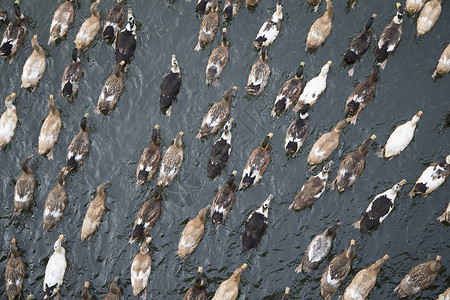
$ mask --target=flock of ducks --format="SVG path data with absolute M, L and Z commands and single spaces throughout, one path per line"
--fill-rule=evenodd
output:
M 171 146 L 161 155 L 158 124 L 152 129 L 151 143 L 143 152 L 136 171 L 137 186 L 151 181 L 160 165 L 156 188 L 151 199 L 145 202 L 138 213 L 129 242 L 144 240 L 131 265 L 131 282 L 134 296 L 143 293 L 144 300 L 152 263 L 149 251 L 150 231 L 160 216 L 162 199 L 161 190 L 173 182 L 183 163 L 183 131 L 179 132 Z M 340 121 L 333 130 L 323 135 L 315 142 L 306 159 L 312 169 L 327 160 L 338 147 L 343 129 L 348 123 L 355 124 L 359 113 L 374 96 L 380 72 L 401 41 L 402 33 L 403 8 L 398 2 L 396 15 L 380 34 L 374 55 L 379 62 L 366 81 L 360 82 L 346 101 L 345 111 L 355 116 Z M 271 116 L 280 116 L 292 107 L 299 116 L 288 126 L 284 146 L 287 154 L 294 157 L 302 146 L 308 134 L 309 110 L 326 88 L 327 75 L 332 62 L 328 61 L 317 76 L 303 85 L 303 61 L 299 66 L 295 76 L 284 83 L 275 99 Z M 114 109 L 124 88 L 124 74 L 136 48 L 136 27 L 132 11 L 128 9 L 128 22 L 124 30 L 125 14 L 123 0 L 118 0 L 107 15 L 102 34 L 105 39 L 114 39 L 115 69 L 103 86 L 94 112 L 107 114 Z M 234 86 L 225 91 L 222 99 L 211 107 L 203 119 L 197 138 L 216 134 L 223 128 L 222 134 L 213 144 L 208 161 L 206 175 L 213 180 L 219 177 L 231 154 L 231 130 L 234 119 L 230 117 L 233 92 L 238 88 Z M 66 166 L 57 174 L 57 184 L 45 201 L 43 230 L 48 230 L 57 226 L 64 212 L 67 200 L 65 179 L 68 173 L 82 165 L 90 149 L 90 132 L 87 114 L 82 117 L 79 130 L 68 147 Z M 178 256 L 184 258 L 194 252 L 204 233 L 208 212 L 213 223 L 222 226 L 235 201 L 237 171 L 235 169 L 217 193 L 212 204 L 203 208 L 186 224 L 178 244 Z M 263 92 L 271 72 L 267 52 L 282 28 L 283 12 L 283 0 L 278 0 L 275 13 L 263 23 L 253 43 L 256 48 L 260 48 L 260 56 L 251 69 L 245 89 L 249 95 L 257 95 Z M 76 37 L 71 62 L 64 70 L 60 93 L 70 99 L 77 93 L 82 72 L 78 51 L 86 51 L 100 29 L 101 22 L 98 8 L 100 0 L 90 4 L 91 16 L 84 21 Z M 398 193 L 406 182 L 404 178 L 390 189 L 375 196 L 362 216 L 353 226 L 364 232 L 376 229 L 392 211 Z M 321 280 L 321 296 L 329 300 L 348 276 L 356 253 L 355 240 L 351 240 L 349 248 L 332 259 L 324 271 Z M 363 172 L 369 147 L 376 137 L 372 135 L 342 160 L 331 188 L 336 184 L 340 193 L 350 188 Z M 441 257 L 415 266 L 395 289 L 401 298 L 416 294 L 431 285 L 442 268 Z M 251 153 L 244 169 L 238 189 L 250 188 L 260 182 L 271 160 L 271 143 L 272 133 L 268 133 L 259 146 Z M 338 228 L 343 225 L 339 222 L 313 238 L 295 272 L 307 272 L 317 268 L 330 252 Z M 62 234 L 54 244 L 54 251 L 47 263 L 43 285 L 45 300 L 59 294 L 67 265 Z M 241 236 L 243 251 L 250 251 L 259 243 L 268 225 L 268 212 L 273 195 L 269 195 L 259 208 L 250 213 Z M 289 208 L 297 210 L 312 206 L 324 193 L 333 161 L 329 160 L 319 173 L 309 179 L 298 192 Z M 213 41 L 220 23 L 218 0 L 199 0 L 195 9 L 196 13 L 204 14 L 195 50 L 199 51 Z M 450 173 L 450 155 L 425 169 L 410 192 L 410 196 L 430 194 L 443 184 Z M 344 292 L 343 299 L 365 299 L 374 286 L 381 267 L 390 256 L 385 255 L 367 268 L 359 271 Z M 53 149 L 62 125 L 59 112 L 54 103 L 54 95 L 48 98 L 49 114 L 42 125 L 39 137 L 38 153 L 53 160 Z M 10 64 L 27 33 L 26 20 L 16 0 L 14 4 L 15 19 L 6 28 L 0 48 L 0 55 L 10 57 Z M 393 131 L 379 155 L 391 159 L 400 154 L 412 141 L 416 126 L 422 115 L 420 110 L 411 120 L 399 126 Z M 38 41 L 38 36 L 34 35 L 32 41 L 33 52 L 24 64 L 21 87 L 34 91 L 46 69 L 46 56 Z M 17 181 L 14 196 L 14 213 L 19 214 L 28 209 L 33 198 L 36 184 L 28 157 L 21 162 L 22 174 Z M 161 82 L 159 102 L 161 111 L 169 116 L 182 84 L 181 75 L 176 56 L 172 55 L 170 71 Z M 6 291 L 9 299 L 20 297 L 26 268 L 19 255 L 16 240 L 12 239 L 10 246 L 11 256 L 6 267 Z M 422 1 L 408 0 L 405 8 L 412 14 L 417 14 L 424 5 L 417 22 L 417 34 L 422 35 L 429 31 L 438 18 L 441 10 L 441 0 Z M 109 182 L 98 185 L 96 198 L 89 204 L 81 231 L 81 240 L 89 239 L 100 224 L 105 207 L 105 190 Z M 229 42 L 226 28 L 222 29 L 222 42 L 210 55 L 206 70 L 206 84 L 216 84 L 229 58 Z M 67 0 L 54 12 L 48 45 L 65 36 L 74 20 L 75 6 L 74 0 Z M 362 31 L 353 38 L 343 57 L 345 64 L 355 65 L 370 46 L 375 14 L 370 17 Z M 306 48 L 316 48 L 324 43 L 331 31 L 333 6 L 330 0 L 326 0 L 326 12 L 312 24 L 306 40 Z M 0 119 L 0 146 L 4 148 L 12 139 L 17 122 L 12 93 L 5 101 L 7 109 Z M 216 289 L 214 300 L 237 299 L 241 274 L 247 266 L 246 262 Z M 203 268 L 199 266 L 193 286 L 188 290 L 184 299 L 206 299 L 206 285 L 202 277 Z M 243 4 L 243 0 L 226 0 L 222 15 L 225 21 L 233 18 Z M 444 51 L 434 75 L 447 73 L 450 69 L 450 46 Z M 121 299 L 117 277 L 111 284 L 110 293 L 103 299 Z M 82 299 L 92 299 L 87 281 L 82 291 Z M 450 204 L 439 220 L 449 222 Z M 0 7 L 0 22 L 5 21 L 6 11 Z M 449 299 L 449 288 L 438 299 Z M 288 299 L 290 291 L 287 287 L 283 299 Z M 255 5 L 258 1 L 247 0 L 247 5 Z M 317 7 L 321 0 L 309 2 Z M 353 75 L 353 67 L 348 74 Z

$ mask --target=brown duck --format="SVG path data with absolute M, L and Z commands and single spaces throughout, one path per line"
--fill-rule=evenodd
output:
M 25 272 L 25 266 L 19 255 L 17 246 L 16 245 L 16 241 L 14 237 L 11 241 L 10 248 L 11 253 L 10 258 L 6 266 L 5 274 L 6 288 L 6 292 L 9 300 L 15 299 L 16 297 L 19 299 L 21 298 L 21 294 Z
M 21 163 L 21 168 L 23 172 L 19 178 L 16 183 L 14 197 L 14 213 L 19 214 L 24 211 L 28 209 L 31 202 L 33 198 L 36 185 L 36 181 L 35 181 L 32 168 L 28 166 L 30 159 L 29 157 L 23 159 Z
M 232 275 L 228 279 L 221 283 L 219 287 L 216 291 L 214 296 L 212 300 L 234 300 L 238 297 L 239 289 L 240 277 L 242 273 L 247 267 L 247 263 L 244 263 L 240 268 L 236 269 Z
M 139 185 L 147 182 L 152 179 L 158 167 L 159 163 L 161 159 L 160 144 L 160 140 L 158 139 L 158 135 L 159 125 L 155 125 L 154 129 L 152 130 L 151 145 L 144 150 L 140 158 L 138 166 L 136 171 L 137 183 L 135 184 Z
M 93 201 L 89 204 L 84 221 L 83 222 L 81 234 L 81 240 L 85 239 L 93 234 L 99 225 L 103 214 L 105 209 L 105 201 L 106 197 L 105 190 L 106 186 L 110 183 L 108 181 L 99 185 L 97 188 L 97 194 Z
M 211 206 L 212 205 L 208 205 L 208 206 L 200 210 L 197 216 L 193 219 L 188 222 L 181 235 L 178 247 L 178 254 L 181 258 L 185 258 L 193 252 L 198 245 L 201 240 L 204 233 L 206 218 L 207 213 Z
M 184 300 L 206 300 L 206 284 L 204 280 L 202 278 L 202 272 L 203 268 L 200 266 L 198 269 L 195 279 L 194 284 L 187 292 L 184 297 Z
M 112 282 L 110 286 L 110 290 L 108 294 L 102 299 L 104 300 L 120 300 L 120 289 L 118 286 L 118 277 L 116 277 Z
M 44 219 L 43 230 L 47 230 L 51 228 L 56 226 L 65 209 L 66 204 L 67 200 L 66 188 L 65 175 L 66 168 L 65 167 L 58 173 L 57 180 L 57 184 L 55 188 L 50 192 L 45 202 Z
M 140 210 L 139 209 L 138 215 L 134 223 L 133 231 L 129 243 L 132 244 L 135 240 L 139 238 L 143 238 L 149 234 L 149 232 L 158 219 L 160 215 L 161 209 L 161 204 L 162 198 L 159 187 L 157 187 L 154 192 L 152 198 L 144 203 Z

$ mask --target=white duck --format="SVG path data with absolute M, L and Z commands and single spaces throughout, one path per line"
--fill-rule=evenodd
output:
M 282 12 L 282 4 L 283 0 L 278 0 L 275 13 L 268 19 L 265 22 L 261 27 L 253 43 L 257 48 L 261 48 L 265 42 L 266 47 L 274 42 L 280 31 L 282 26 L 283 13 Z
M 43 299 L 49 299 L 58 293 L 61 286 L 63 282 L 64 275 L 67 265 L 65 254 L 65 249 L 61 246 L 61 242 L 64 237 L 63 235 L 60 235 L 58 239 L 54 245 L 54 252 L 51 256 L 48 262 L 46 267 L 44 280 L 43 287 L 45 293 Z
M 302 93 L 299 98 L 298 103 L 294 106 L 293 110 L 296 111 L 301 110 L 302 106 L 306 104 L 313 105 L 318 99 L 325 90 L 326 88 L 326 83 L 327 75 L 329 71 L 329 68 L 333 62 L 329 61 L 322 67 L 320 74 L 316 77 L 312 79 L 308 82 L 304 88 Z
M 23 67 L 23 71 L 21 79 L 22 79 L 22 83 L 21 88 L 27 88 L 31 87 L 34 90 L 38 84 L 44 73 L 46 68 L 46 64 L 45 53 L 43 49 L 39 44 L 37 39 L 37 35 L 34 35 L 32 41 L 32 46 L 34 50 L 30 56 L 26 61 Z
M 419 36 L 423 35 L 427 32 L 432 28 L 439 17 L 441 12 L 441 4 L 442 0 L 432 0 L 428 2 L 427 2 L 420 13 L 420 14 L 417 21 L 417 32 Z
M 391 159 L 396 155 L 397 155 L 407 147 L 413 138 L 415 129 L 417 124 L 420 119 L 420 116 L 424 113 L 420 110 L 411 120 L 399 126 L 393 131 L 388 140 L 385 146 L 381 151 L 377 153 L 381 158 L 384 150 L 384 154 L 385 158 L 389 158 Z
M 18 119 L 17 117 L 16 108 L 12 103 L 12 99 L 17 95 L 14 93 L 6 97 L 5 104 L 7 109 L 2 115 L 0 119 L 0 148 L 1 148 L 8 144 L 11 140 L 14 134 Z

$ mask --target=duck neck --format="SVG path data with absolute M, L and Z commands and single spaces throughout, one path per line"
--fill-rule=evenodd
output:
M 32 46 L 34 50 L 35 51 L 39 53 L 39 54 L 43 53 L 43 49 L 39 44 L 37 38 L 33 38 L 32 41 Z

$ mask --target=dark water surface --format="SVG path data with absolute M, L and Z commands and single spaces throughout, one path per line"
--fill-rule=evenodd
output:
M 330 157 L 335 161 L 329 178 L 335 176 L 341 160 L 372 134 L 378 135 L 368 152 L 366 170 L 351 189 L 341 194 L 327 190 L 312 208 L 296 212 L 287 209 L 305 180 L 319 171 L 308 172 L 306 157 L 316 139 L 345 117 L 344 104 L 356 84 L 370 74 L 374 61 L 373 49 L 369 50 L 356 67 L 354 77 L 347 77 L 348 67 L 342 66 L 342 57 L 350 38 L 361 30 L 368 18 L 374 13 L 378 15 L 373 26 L 377 36 L 395 14 L 395 2 L 386 0 L 360 0 L 354 9 L 349 10 L 343 1 L 334 1 L 333 29 L 325 44 L 312 54 L 304 51 L 306 36 L 313 21 L 326 10 L 324 0 L 315 14 L 305 0 L 285 0 L 283 29 L 268 52 L 272 73 L 265 91 L 259 96 L 247 96 L 244 89 L 251 66 L 259 56 L 252 43 L 261 25 L 275 10 L 276 1 L 262 0 L 253 12 L 243 7 L 231 22 L 220 25 L 227 27 L 231 45 L 229 61 L 222 74 L 219 87 L 205 85 L 204 75 L 209 53 L 221 42 L 218 35 L 212 44 L 200 52 L 194 52 L 201 20 L 194 12 L 195 1 L 126 1 L 126 7 L 132 8 L 138 24 L 138 46 L 125 78 L 126 87 L 114 112 L 107 116 L 93 114 L 102 86 L 114 67 L 114 50 L 99 35 L 81 58 L 84 73 L 76 99 L 71 103 L 59 95 L 62 72 L 70 60 L 75 37 L 81 24 L 90 14 L 88 1 L 77 1 L 75 21 L 64 40 L 50 46 L 46 46 L 53 13 L 62 1 L 37 1 L 21 0 L 21 7 L 27 18 L 29 32 L 13 63 L 0 58 L 0 112 L 4 111 L 4 98 L 12 92 L 17 93 L 15 103 L 19 120 L 12 143 L 0 151 L 0 195 L 3 208 L 0 212 L 0 269 L 2 273 L 9 257 L 9 241 L 15 237 L 23 259 L 27 266 L 24 294 L 32 293 L 41 300 L 45 267 L 58 235 L 63 234 L 68 264 L 61 292 L 62 299 L 80 299 L 83 282 L 89 280 L 98 300 L 106 295 L 110 283 L 117 275 L 124 299 L 133 298 L 130 277 L 131 262 L 141 243 L 128 244 L 136 214 L 155 188 L 156 180 L 136 188 L 135 170 L 142 151 L 149 144 L 151 131 L 155 124 L 160 124 L 162 151 L 166 150 L 178 132 L 184 130 L 185 160 L 176 180 L 163 192 L 162 214 L 152 230 L 151 255 L 153 260 L 147 299 L 181 299 L 192 283 L 198 266 L 203 266 L 210 299 L 221 282 L 246 261 L 248 265 L 241 278 L 239 299 L 280 299 L 286 286 L 290 286 L 292 299 L 320 299 L 320 277 L 332 257 L 346 249 L 351 239 L 355 239 L 357 251 L 350 276 L 336 294 L 341 294 L 356 273 L 387 253 L 390 257 L 383 267 L 369 299 L 393 299 L 393 289 L 413 266 L 441 254 L 444 268 L 431 288 L 410 299 L 434 299 L 449 286 L 449 227 L 435 220 L 446 208 L 450 192 L 448 181 L 429 197 L 409 199 L 407 193 L 427 165 L 449 154 L 450 129 L 443 126 L 446 113 L 449 109 L 450 81 L 449 74 L 434 81 L 431 77 L 439 58 L 450 38 L 450 11 L 445 0 L 441 15 L 431 31 L 420 38 L 416 36 L 416 20 L 405 14 L 403 41 L 380 75 L 376 96 L 361 113 L 357 125 L 345 128 L 339 149 Z M 269 132 L 273 132 L 272 161 L 261 182 L 254 187 L 237 193 L 235 204 L 224 225 L 217 230 L 208 216 L 204 237 L 195 252 L 185 260 L 177 256 L 177 245 L 184 226 L 202 208 L 211 203 L 216 193 L 235 168 L 240 176 L 250 153 Z M 299 154 L 293 159 L 286 157 L 283 145 L 286 129 L 296 115 L 291 111 L 280 118 L 271 118 L 270 113 L 276 94 L 284 81 L 294 75 L 300 61 L 305 61 L 305 80 L 315 77 L 328 59 L 333 61 L 327 82 L 327 90 L 311 109 L 309 134 Z M 232 132 L 233 151 L 226 169 L 215 182 L 206 178 L 206 164 L 211 146 L 218 136 L 195 140 L 203 116 L 212 104 L 220 100 L 225 90 L 234 85 L 238 86 L 230 115 L 236 119 Z M 67 179 L 68 204 L 57 228 L 45 233 L 42 229 L 44 201 L 55 185 L 57 172 L 65 165 L 68 144 L 79 129 L 80 118 L 90 112 L 91 149 L 82 169 L 70 174 Z M 384 191 L 404 177 L 408 182 L 398 195 L 395 210 L 376 231 L 363 234 L 349 225 L 359 219 L 374 195 Z M 307 275 L 294 273 L 311 238 L 338 220 L 342 222 L 330 255 L 317 270 Z M 247 215 L 263 202 L 269 194 L 274 194 L 269 213 L 269 226 L 259 245 L 248 253 L 243 253 L 240 237 Z M 47 101 L 49 94 L 55 94 L 56 106 L 60 109 L 63 125 L 54 152 L 54 162 L 37 155 L 40 127 L 48 112 Z M 388 162 L 375 156 L 396 126 L 412 118 L 421 109 L 424 113 L 417 127 L 414 140 L 400 156 Z M 15 183 L 20 174 L 20 160 L 32 155 L 31 165 L 38 183 L 31 211 L 18 216 L 12 216 Z M 32 93 L 20 88 L 22 68 L 32 49 L 30 41 L 36 33 L 47 54 L 47 69 L 36 91 Z M 169 69 L 172 54 L 176 54 L 182 72 L 183 84 L 170 118 L 160 113 L 158 100 L 160 82 Z M 95 196 L 96 187 L 107 180 L 112 181 L 107 190 L 106 210 L 99 227 L 90 241 L 80 241 L 81 226 L 87 206 Z M 103 22 L 114 1 L 103 0 L 99 6 Z M 12 1 L 1 0 L 1 4 L 12 17 Z M 5 282 L 2 274 L 0 278 L 0 294 L 4 295 Z

